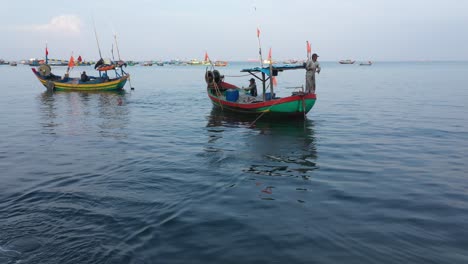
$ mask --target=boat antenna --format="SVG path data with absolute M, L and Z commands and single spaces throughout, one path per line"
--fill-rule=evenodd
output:
M 96 40 L 97 44 L 100 57 L 102 60 L 102 55 L 100 47 L 98 38 L 95 25 L 94 18 L 93 16 L 93 26 Z

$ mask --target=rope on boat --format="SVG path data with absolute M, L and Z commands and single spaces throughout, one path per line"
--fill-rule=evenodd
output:
M 277 102 L 271 105 L 268 109 L 264 111 L 250 124 L 250 128 L 254 126 L 255 124 L 265 113 L 270 112 L 271 107 L 272 107 L 281 101 L 279 99 Z M 304 98 L 305 94 L 301 94 L 300 96 L 302 97 L 302 103 L 303 109 L 304 121 L 306 118 L 306 114 L 305 109 L 306 105 L 305 104 L 305 100 Z
M 211 83 L 212 84 L 213 84 L 217 95 L 218 96 L 218 100 L 222 100 L 220 98 L 222 94 L 221 93 L 219 88 L 215 80 L 214 79 L 214 73 L 213 75 L 213 79 Z M 214 69 L 214 65 L 211 62 L 211 60 L 209 60 L 212 67 L 213 73 Z M 207 66 L 205 73 L 205 79 L 208 72 L 208 68 Z M 220 106 L 222 111 L 223 111 L 223 108 L 222 103 L 218 102 Z M 209 89 L 209 85 L 210 83 L 208 83 L 208 85 L 207 89 Z
M 270 109 L 275 105 L 280 102 L 281 102 L 281 100 L 277 100 L 277 102 L 276 102 L 270 106 L 267 110 L 263 111 L 262 114 L 261 114 L 251 123 L 249 127 L 250 127 L 250 128 L 254 126 L 256 122 L 257 121 L 265 114 L 268 112 L 270 112 Z

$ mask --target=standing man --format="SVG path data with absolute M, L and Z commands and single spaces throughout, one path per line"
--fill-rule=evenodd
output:
M 319 57 L 315 52 L 310 59 L 312 60 L 308 59 L 305 66 L 306 70 L 306 93 L 315 93 L 316 86 L 315 75 L 316 71 L 319 74 L 321 69 L 317 59 Z

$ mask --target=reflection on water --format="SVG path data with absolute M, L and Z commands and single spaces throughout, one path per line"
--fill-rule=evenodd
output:
M 127 125 L 129 121 L 129 109 L 127 106 L 127 96 L 124 90 L 123 91 L 75 92 L 66 91 L 46 92 L 42 93 L 39 98 L 40 104 L 41 125 L 45 134 L 54 134 L 65 133 L 69 135 L 89 135 L 89 133 L 98 132 L 100 136 L 123 137 L 127 135 L 122 131 Z
M 244 172 L 255 174 L 271 176 L 296 176 L 307 180 L 310 176 L 310 172 L 318 168 L 316 161 L 318 155 L 315 141 L 313 121 L 308 119 L 304 120 L 300 119 L 287 120 L 281 119 L 276 120 L 266 119 L 260 119 L 256 121 L 254 126 L 251 125 L 256 116 L 246 116 L 228 112 L 213 108 L 208 118 L 207 129 L 208 127 L 208 144 L 204 151 L 221 153 L 218 160 L 229 157 L 231 162 L 234 160 L 227 152 L 241 153 L 237 159 L 242 159 L 242 157 L 248 157 L 248 168 L 244 168 Z

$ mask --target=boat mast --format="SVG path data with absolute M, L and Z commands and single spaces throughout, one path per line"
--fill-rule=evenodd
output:
M 273 74 L 272 59 L 270 58 L 269 66 L 270 76 L 270 94 L 271 92 L 270 97 L 271 95 L 270 99 L 273 99 L 274 92 L 273 85 Z
M 270 99 L 273 99 L 273 95 L 274 91 L 273 86 L 273 73 L 272 60 L 272 56 L 271 47 L 270 47 L 268 59 L 269 60 L 269 64 L 270 80 Z
M 100 59 L 102 59 L 102 55 L 100 47 L 98 38 L 95 25 L 94 18 L 93 20 L 93 24 L 95 36 L 97 44 L 100 57 Z
M 114 34 L 115 43 L 118 55 L 119 62 L 121 59 L 119 49 L 118 47 L 116 34 Z
M 260 34 L 260 30 L 258 26 L 257 28 L 257 36 L 259 48 L 259 55 L 261 66 L 262 69 L 263 67 L 263 62 L 261 49 Z M 262 79 L 263 97 L 263 101 L 265 101 L 266 85 L 265 83 L 266 81 L 265 77 L 265 73 L 262 72 Z

